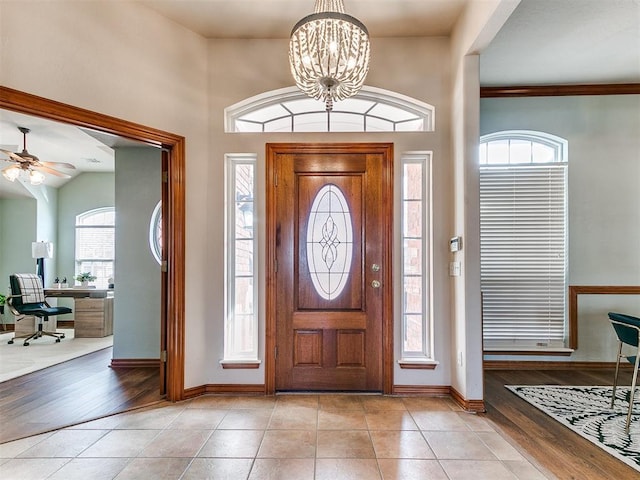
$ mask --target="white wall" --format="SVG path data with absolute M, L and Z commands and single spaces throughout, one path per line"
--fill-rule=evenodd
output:
M 375 51 L 366 84 L 395 91 L 436 106 L 436 131 L 432 133 L 353 133 L 309 134 L 303 133 L 247 134 L 224 134 L 223 109 L 243 99 L 263 92 L 293 85 L 288 64 L 288 40 L 213 40 L 209 41 L 210 85 L 210 115 L 211 159 L 208 175 L 209 190 L 206 204 L 209 245 L 205 255 L 207 267 L 213 273 L 205 284 L 196 287 L 199 295 L 210 298 L 208 323 L 216 333 L 223 331 L 223 280 L 224 250 L 223 213 L 224 203 L 223 162 L 225 153 L 256 153 L 258 157 L 257 181 L 258 195 L 257 216 L 260 257 L 264 261 L 264 199 L 266 181 L 264 167 L 265 144 L 269 142 L 394 142 L 396 191 L 400 191 L 400 157 L 403 151 L 433 150 L 434 246 L 434 311 L 435 353 L 440 365 L 434 370 L 402 370 L 395 364 L 395 385 L 449 385 L 450 305 L 447 246 L 451 229 L 452 197 L 450 186 L 451 176 L 449 133 L 450 129 L 449 42 L 448 38 L 372 38 L 372 47 Z M 196 372 L 186 371 L 187 384 L 216 383 L 264 383 L 264 366 L 255 370 L 223 370 L 219 364 L 223 354 L 223 335 L 205 336 L 197 328 L 187 331 L 187 351 L 201 358 L 209 367 L 204 381 L 195 381 Z M 399 360 L 400 344 L 399 303 L 395 302 L 395 360 Z M 264 314 L 260 320 L 260 354 L 264 359 Z M 399 236 L 399 205 L 396 201 L 394 233 Z M 261 281 L 260 304 L 264 313 L 264 281 Z M 400 266 L 396 260 L 394 275 L 396 282 L 400 277 Z M 394 259 L 399 259 L 399 243 L 395 241 Z M 259 270 L 266 271 L 264 263 Z
M 452 323 L 451 286 L 448 274 L 448 240 L 453 231 L 454 204 L 451 131 L 454 126 L 467 146 L 455 156 L 468 152 L 470 133 L 477 130 L 477 118 L 468 118 L 464 104 L 452 121 L 452 80 L 464 79 L 464 102 L 474 101 L 470 95 L 478 77 L 457 70 L 477 35 L 491 36 L 480 27 L 495 12 L 499 1 L 480 2 L 458 29 L 458 45 L 452 55 L 448 38 L 372 38 L 373 57 L 367 84 L 395 91 L 435 105 L 437 114 L 435 133 L 303 134 L 223 134 L 223 108 L 258 93 L 292 85 L 287 58 L 288 40 L 206 40 L 133 2 L 27 2 L 7 0 L 0 2 L 0 84 L 62 102 L 186 136 L 186 311 L 185 388 L 212 383 L 264 383 L 264 369 L 250 371 L 222 370 L 217 363 L 222 355 L 223 288 L 223 161 L 225 153 L 256 152 L 258 156 L 258 178 L 264 179 L 264 143 L 269 142 L 344 142 L 375 141 L 395 143 L 396 167 L 402 151 L 433 150 L 434 216 L 434 322 L 436 358 L 441 363 L 434 371 L 395 370 L 395 383 L 413 385 L 451 385 L 452 354 L 451 328 L 470 332 L 460 346 L 475 356 L 480 341 L 474 331 L 478 301 L 473 294 L 465 306 L 466 289 L 454 300 L 472 314 L 462 322 Z M 467 374 L 455 382 L 459 392 L 478 398 L 477 383 L 467 390 L 468 378 L 476 378 L 481 369 L 467 359 Z M 257 212 L 261 249 L 260 258 L 264 259 L 264 213 L 262 203 Z M 258 198 L 264 198 L 264 180 L 259 182 Z M 461 189 L 454 194 L 463 200 L 465 192 Z M 397 241 L 393 258 L 399 258 Z
M 619 95 L 615 96 L 538 97 L 502 99 L 481 99 L 481 134 L 513 129 L 534 130 L 550 133 L 568 140 L 569 163 L 568 172 L 568 234 L 569 238 L 568 285 L 640 285 L 640 196 L 638 192 L 640 175 L 640 95 Z M 578 349 L 569 357 L 554 357 L 549 360 L 586 361 L 615 361 L 615 337 L 606 315 L 608 311 L 622 311 L 640 317 L 640 295 L 580 295 L 578 303 Z M 487 358 L 505 359 L 498 355 Z M 527 357 L 516 357 L 521 361 Z
M 462 250 L 449 256 L 450 261 L 461 262 L 461 275 L 451 279 L 452 296 L 451 319 L 453 330 L 449 355 L 452 368 L 451 386 L 466 399 L 478 400 L 483 398 L 483 388 L 479 258 L 479 195 L 477 157 L 479 114 L 479 59 L 477 53 L 485 48 L 518 4 L 520 0 L 487 0 L 482 2 L 470 2 L 456 24 L 453 35 L 450 60 L 452 71 L 452 147 L 454 224 L 449 236 L 462 236 Z
M 207 126 L 207 79 L 208 65 L 207 42 L 201 37 L 134 2 L 39 2 L 10 1 L 0 1 L 0 84 L 16 89 L 174 133 L 186 137 L 186 317 L 188 338 L 208 337 L 206 321 L 212 302 L 201 286 L 207 284 L 210 273 L 203 259 L 206 254 L 208 224 L 213 221 L 204 210 L 208 190 L 209 148 Z M 198 354 L 190 351 L 192 340 L 188 340 L 186 350 L 187 387 L 203 384 L 209 367 Z

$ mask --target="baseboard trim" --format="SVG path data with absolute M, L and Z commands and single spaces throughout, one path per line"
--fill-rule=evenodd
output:
M 56 323 L 56 327 L 59 328 L 71 329 L 74 328 L 74 320 L 58 320 Z M 4 324 L 0 324 L 0 334 L 2 333 L 15 331 L 15 323 L 8 323 Z
M 463 409 L 470 412 L 483 413 L 486 411 L 484 403 L 484 400 L 480 399 L 468 400 L 463 397 L 454 387 L 450 387 L 451 396 L 455 402 L 459 404 Z
M 448 386 L 412 385 L 395 385 L 392 390 L 393 395 L 410 395 L 432 397 L 451 396 L 463 409 L 473 412 L 485 412 L 484 400 L 467 400 L 452 387 Z M 184 389 L 184 399 L 190 399 L 207 394 L 230 395 L 266 395 L 265 384 L 208 384 Z
M 566 362 L 554 361 L 517 361 L 495 360 L 484 360 L 484 370 L 572 370 L 595 369 L 604 369 L 615 368 L 615 362 L 600 362 L 570 361 Z M 632 368 L 628 362 L 621 363 L 621 367 L 628 368 Z
M 207 394 L 232 395 L 265 395 L 265 384 L 208 384 L 189 388 L 184 390 L 184 398 L 187 399 Z
M 160 368 L 160 359 L 112 359 L 110 366 L 112 368 Z
M 392 395 L 404 395 L 427 396 L 450 396 L 450 386 L 414 385 L 394 385 L 392 389 Z

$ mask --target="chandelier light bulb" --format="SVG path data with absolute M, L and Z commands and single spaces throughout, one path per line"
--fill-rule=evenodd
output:
M 370 53 L 370 44 L 367 28 L 357 19 L 344 13 L 343 0 L 316 0 L 314 13 L 303 18 L 293 28 L 290 40 L 289 57 L 291 71 L 297 86 L 308 96 L 325 102 L 327 111 L 332 110 L 333 102 L 348 98 L 356 94 L 362 86 L 368 72 Z

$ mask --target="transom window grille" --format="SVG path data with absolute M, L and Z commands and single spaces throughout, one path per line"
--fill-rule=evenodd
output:
M 560 348 L 565 346 L 567 335 L 565 327 L 565 302 L 567 259 L 567 143 L 564 139 L 540 132 L 518 131 L 504 131 L 482 137 L 480 148 L 480 225 L 481 247 L 481 286 L 483 298 L 483 333 L 485 350 L 521 350 Z
M 401 220 L 402 248 L 402 361 L 427 360 L 433 358 L 431 304 L 430 300 L 431 288 L 430 282 L 431 260 L 431 153 L 407 153 L 402 156 Z
M 313 285 L 317 293 L 325 300 L 333 300 L 341 294 L 347 282 L 351 266 L 353 247 L 353 231 L 351 215 L 345 196 L 337 185 L 327 184 L 319 190 L 312 204 L 309 216 L 306 245 L 308 264 Z
M 329 113 L 322 101 L 309 98 L 295 87 L 286 88 L 265 93 L 242 101 L 225 109 L 225 133 L 306 132 L 393 132 L 434 131 L 435 110 L 431 105 L 403 95 L 378 88 L 363 86 L 356 96 L 340 101 Z
M 115 252 L 115 207 L 105 207 L 84 212 L 76 216 L 75 237 L 75 271 L 74 276 L 84 272 L 89 272 L 98 278 L 92 283 L 97 287 L 104 289 L 108 287 L 108 279 L 113 276 Z
M 255 235 L 255 179 L 256 155 L 231 154 L 226 156 L 226 254 L 225 289 L 224 362 L 243 361 L 258 361 L 258 298 L 257 243 Z

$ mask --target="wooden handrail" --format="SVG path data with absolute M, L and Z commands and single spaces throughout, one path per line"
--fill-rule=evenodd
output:
M 591 285 L 583 286 L 571 285 L 568 288 L 569 302 L 568 312 L 570 337 L 569 338 L 569 348 L 577 349 L 578 344 L 577 321 L 578 299 L 578 294 L 640 294 L 640 286 L 599 286 Z

